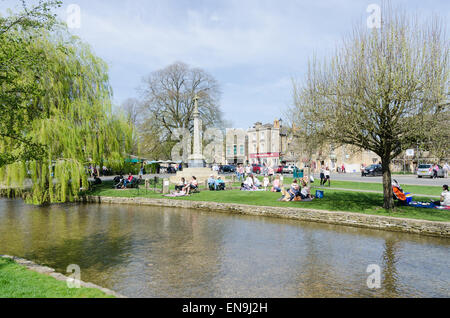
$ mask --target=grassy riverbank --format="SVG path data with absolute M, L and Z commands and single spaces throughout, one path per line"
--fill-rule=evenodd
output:
M 281 202 L 276 200 L 281 197 L 279 193 L 263 192 L 249 192 L 237 190 L 233 190 L 217 192 L 204 190 L 199 193 L 187 197 L 173 198 L 170 199 L 179 200 L 206 201 L 224 203 L 232 203 L 262 206 L 289 207 L 298 207 L 323 210 L 352 212 L 416 219 L 450 222 L 450 215 L 449 211 L 434 209 L 424 209 L 409 207 L 397 207 L 394 212 L 388 212 L 382 208 L 383 196 L 381 193 L 372 193 L 325 189 L 325 197 L 319 200 L 315 200 L 311 202 Z M 149 191 L 147 193 L 144 189 L 136 190 L 138 189 L 116 190 L 111 188 L 111 183 L 106 182 L 89 193 L 91 195 L 117 197 L 136 197 L 159 198 L 165 198 L 160 194 Z M 421 197 L 415 197 L 415 200 L 422 200 L 426 202 L 427 198 Z
M 68 288 L 66 282 L 56 280 L 55 278 L 29 270 L 25 267 L 16 263 L 11 259 L 0 258 L 0 298 L 115 298 L 105 294 L 100 290 L 88 288 L 76 288 L 72 289 Z

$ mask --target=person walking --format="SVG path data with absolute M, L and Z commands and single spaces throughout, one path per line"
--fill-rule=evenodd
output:
M 328 181 L 328 186 L 331 187 L 331 179 L 329 167 L 326 167 L 325 172 L 324 170 L 325 180 L 323 185 L 325 185 L 326 181 Z
M 320 170 L 320 177 L 321 181 L 320 182 L 320 186 L 324 185 L 326 180 L 325 179 L 325 170 L 323 166 L 322 166 Z
M 450 167 L 447 162 L 446 162 L 443 167 L 444 173 L 444 177 L 447 178 L 448 178 L 448 174 L 450 169 Z
M 236 175 L 239 182 L 241 182 L 241 178 L 243 181 L 244 170 L 243 166 L 241 165 L 243 164 L 239 164 L 236 170 Z
M 434 179 L 438 178 L 438 176 L 439 166 L 436 164 L 434 164 L 433 169 L 433 177 Z

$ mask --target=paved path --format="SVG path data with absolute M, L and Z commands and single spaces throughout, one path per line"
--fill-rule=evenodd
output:
M 392 175 L 392 179 L 396 179 L 400 184 L 417 185 L 440 186 L 450 183 L 450 178 L 445 179 L 445 178 L 432 179 L 428 178 L 419 178 L 415 175 Z M 361 177 L 361 173 L 345 173 L 339 174 L 334 172 L 331 176 L 331 180 L 344 181 L 362 182 L 367 183 L 382 183 L 382 177 Z M 314 178 L 320 179 L 320 174 L 313 174 Z

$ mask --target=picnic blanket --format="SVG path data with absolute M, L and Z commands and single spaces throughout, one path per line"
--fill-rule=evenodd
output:
M 432 202 L 417 202 L 413 201 L 408 203 L 408 206 L 420 208 L 433 208 L 443 210 L 450 210 L 450 206 L 444 206 L 436 205 Z
M 186 193 L 184 192 L 175 193 L 177 192 L 174 193 L 165 195 L 163 196 L 168 197 L 179 197 L 186 196 Z

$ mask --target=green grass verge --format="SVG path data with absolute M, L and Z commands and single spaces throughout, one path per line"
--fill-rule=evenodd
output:
M 331 188 L 338 188 L 356 190 L 378 191 L 381 192 L 383 191 L 383 186 L 381 182 L 377 183 L 371 182 L 361 182 L 345 181 L 331 180 Z M 448 180 L 444 179 L 440 179 L 441 185 L 433 186 L 409 185 L 401 185 L 405 192 L 409 192 L 413 194 L 425 195 L 436 196 L 440 196 L 442 190 L 442 186 Z M 284 177 L 284 184 L 288 185 L 293 182 L 293 177 Z M 313 186 L 319 187 L 320 178 L 319 180 L 315 180 Z M 234 183 L 233 186 L 239 186 L 241 183 Z M 258 177 L 262 183 L 263 177 Z
M 381 183 L 368 183 L 345 181 L 335 181 L 331 180 L 331 188 L 338 188 L 358 190 L 383 191 L 383 187 Z M 404 191 L 414 194 L 438 196 L 442 193 L 442 186 L 431 186 L 409 185 L 401 185 Z M 317 185 L 318 185 L 320 181 L 316 181 Z
M 355 192 L 327 189 L 325 189 L 325 197 L 319 200 L 315 200 L 311 202 L 281 202 L 276 200 L 282 196 L 278 193 L 266 192 L 249 192 L 237 190 L 224 191 L 218 192 L 203 190 L 199 194 L 194 194 L 188 197 L 170 198 L 176 200 L 208 201 L 212 202 L 245 204 L 263 206 L 286 207 L 299 207 L 323 210 L 336 211 L 342 211 L 407 218 L 450 222 L 450 215 L 449 211 L 434 209 L 428 209 L 409 207 L 398 207 L 392 212 L 388 212 L 382 208 L 383 198 L 383 194 L 373 193 Z M 101 186 L 87 194 L 102 196 L 119 197 L 132 197 L 165 198 L 160 194 L 140 189 L 138 194 L 138 189 L 116 190 L 111 188 L 111 184 L 106 182 Z M 415 200 L 426 201 L 430 199 L 425 198 L 415 197 Z
M 0 298 L 114 298 L 113 296 L 107 295 L 100 290 L 88 288 L 76 288 L 72 289 L 68 288 L 66 282 L 56 280 L 55 278 L 29 270 L 25 267 L 16 263 L 11 259 L 0 258 Z

